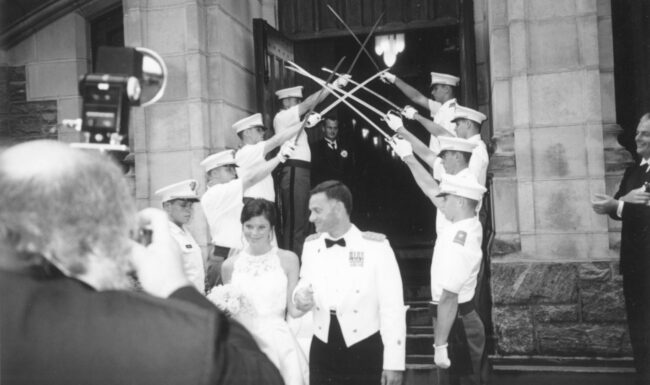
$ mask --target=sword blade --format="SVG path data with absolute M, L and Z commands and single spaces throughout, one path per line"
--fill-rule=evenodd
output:
M 351 29 L 332 7 L 328 4 L 327 7 L 334 15 L 337 19 L 346 29 L 352 36 L 356 42 L 360 45 L 362 50 L 366 53 L 368 57 L 378 71 L 380 71 L 379 67 L 374 60 L 372 56 L 366 49 Z
M 295 145 L 297 145 L 299 139 L 304 130 L 305 126 L 307 122 L 307 118 L 313 111 L 318 103 L 316 101 L 311 107 L 309 111 L 304 115 L 305 117 L 302 122 L 301 127 L 296 136 L 294 142 Z M 336 69 L 330 75 L 325 83 L 322 87 L 318 95 L 316 100 L 318 101 L 325 90 L 329 88 L 328 84 L 332 79 L 336 70 Z M 337 70 L 341 65 L 345 59 L 344 55 L 339 61 L 336 66 Z M 296 65 L 295 63 L 292 64 Z
M 384 12 L 382 12 L 377 20 L 371 29 L 371 30 L 362 44 L 351 64 L 347 72 L 349 74 L 350 74 L 361 54 L 365 49 L 365 47 L 368 42 L 378 26 L 382 18 L 383 18 Z M 379 70 L 378 67 L 377 70 Z
M 340 90 L 338 90 L 334 87 L 329 86 L 327 83 L 323 83 L 323 80 L 305 71 L 301 71 L 297 68 L 293 68 L 287 67 L 287 68 L 300 74 L 304 76 L 329 89 L 333 96 L 345 104 L 353 111 L 365 120 L 383 136 L 387 139 L 392 138 L 387 134 L 380 128 L 371 120 L 354 106 L 339 94 Z M 372 111 L 383 117 L 385 115 L 381 112 L 373 107 L 362 101 L 352 95 L 348 95 L 349 98 L 352 98 L 356 101 L 368 108 Z
M 380 94 L 368 88 L 364 85 L 363 89 L 374 96 L 385 102 L 390 106 L 397 110 L 401 110 L 401 108 Z M 324 67 L 321 69 L 326 72 L 330 73 L 333 71 Z M 355 85 L 359 85 L 360 84 L 352 79 L 349 79 L 350 82 Z M 388 70 L 388 69 L 385 70 L 381 72 L 384 72 Z
M 376 78 L 380 75 L 388 70 L 388 68 L 370 77 L 361 83 L 353 82 L 357 85 L 349 91 L 343 94 L 342 97 L 344 99 L 356 92 L 358 90 L 364 87 L 368 83 Z M 336 100 L 320 112 L 319 112 L 322 116 L 328 112 L 342 102 L 341 98 Z

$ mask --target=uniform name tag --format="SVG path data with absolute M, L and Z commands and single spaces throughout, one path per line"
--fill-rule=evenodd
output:
M 455 243 L 457 243 L 463 246 L 465 245 L 466 240 L 467 236 L 467 232 L 463 231 L 458 231 L 453 241 Z
M 350 251 L 349 256 L 349 263 L 351 267 L 363 267 L 364 261 L 364 252 L 358 251 Z

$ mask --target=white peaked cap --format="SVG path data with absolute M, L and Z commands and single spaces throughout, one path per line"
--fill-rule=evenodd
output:
M 486 115 L 476 110 L 466 107 L 457 105 L 455 111 L 452 121 L 459 119 L 468 119 L 480 124 L 487 119 Z
M 232 127 L 236 133 L 238 133 L 252 127 L 265 127 L 263 122 L 261 113 L 257 113 L 242 119 L 233 124 Z
M 226 150 L 213 154 L 205 158 L 200 164 L 204 168 L 205 172 L 207 172 L 215 168 L 226 165 L 236 165 L 236 163 L 233 150 Z
M 456 137 L 446 136 L 439 136 L 438 139 L 440 143 L 440 152 L 445 151 L 454 151 L 467 152 L 471 153 L 477 144 L 468 140 Z
M 446 74 L 441 73 L 431 72 L 431 85 L 438 84 L 443 84 L 453 86 L 457 86 L 460 80 L 460 78 L 452 75 Z
M 198 187 L 198 181 L 190 179 L 167 186 L 160 189 L 155 192 L 156 196 L 160 197 L 163 203 L 171 200 L 178 199 L 184 199 L 188 200 L 199 201 L 199 198 L 197 193 Z
M 480 201 L 487 189 L 476 181 L 476 178 L 472 175 L 466 175 L 462 176 L 456 175 L 446 174 L 442 176 L 442 180 L 440 186 L 440 191 L 436 196 L 442 196 L 448 194 L 468 198 L 473 200 Z
M 303 86 L 297 86 L 293 87 L 281 89 L 275 92 L 275 93 L 280 100 L 286 98 L 292 97 L 301 98 L 303 97 L 302 92 Z

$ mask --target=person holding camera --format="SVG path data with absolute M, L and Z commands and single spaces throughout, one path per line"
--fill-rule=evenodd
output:
M 646 113 L 641 118 L 637 128 L 635 139 L 637 156 L 642 160 L 626 169 L 617 192 L 613 197 L 605 194 L 595 194 L 591 202 L 593 210 L 599 214 L 607 214 L 613 219 L 622 221 L 620 251 L 620 272 L 623 277 L 623 286 L 629 331 L 637 374 L 640 383 L 650 383 L 650 194 L 650 113 Z
M 0 339 L 0 382 L 4 385 L 35 383 L 60 384 L 283 384 L 279 372 L 260 350 L 248 332 L 239 324 L 231 321 L 194 288 L 185 275 L 178 245 L 171 236 L 167 216 L 163 211 L 150 208 L 137 213 L 121 170 L 105 156 L 73 149 L 65 144 L 52 141 L 31 141 L 4 150 L 0 155 Z M 151 242 L 146 246 L 135 243 L 131 238 L 142 229 L 151 229 Z M 129 274 L 134 269 L 145 293 L 129 291 Z

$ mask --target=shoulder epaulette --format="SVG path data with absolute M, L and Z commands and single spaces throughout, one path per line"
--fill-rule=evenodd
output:
M 305 241 L 311 241 L 315 240 L 319 238 L 321 234 L 319 233 L 314 233 L 316 234 L 312 234 L 305 238 Z
M 366 232 L 362 232 L 362 237 L 365 239 L 376 241 L 382 241 L 386 239 L 386 238 L 385 234 L 368 231 L 364 231 Z

